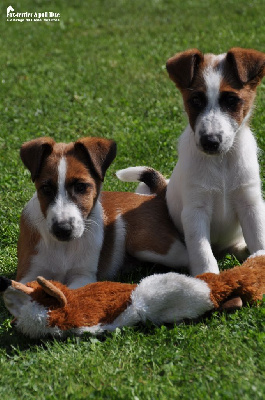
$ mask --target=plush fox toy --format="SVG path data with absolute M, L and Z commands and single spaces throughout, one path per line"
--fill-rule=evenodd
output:
M 184 319 L 194 319 L 213 309 L 219 309 L 226 306 L 230 307 L 229 300 L 236 301 L 237 308 L 246 302 L 253 303 L 261 299 L 265 291 L 265 252 L 259 252 L 254 256 L 250 257 L 244 264 L 222 272 L 218 275 L 207 273 L 200 275 L 195 278 L 175 273 L 158 274 L 146 277 L 137 285 L 111 282 L 101 282 L 93 283 L 77 289 L 70 289 L 58 282 L 47 280 L 39 276 L 36 281 L 24 284 L 4 278 L 0 278 L 0 290 L 3 294 L 6 307 L 14 315 L 17 329 L 24 334 L 34 338 L 44 337 L 50 335 L 57 337 L 65 337 L 68 333 L 80 335 L 85 332 L 96 334 L 107 330 L 112 332 L 116 327 L 130 326 L 148 320 L 156 324 L 169 323 L 177 323 Z

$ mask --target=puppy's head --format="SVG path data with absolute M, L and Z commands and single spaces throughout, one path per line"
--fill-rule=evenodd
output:
M 41 209 L 46 221 L 49 232 L 59 241 L 69 241 L 73 239 L 81 237 L 85 229 L 85 223 L 91 212 L 97 200 L 104 177 L 107 169 L 116 156 L 116 145 L 114 141 L 106 139 L 96 138 L 84 138 L 80 139 L 74 143 L 67 144 L 61 143 L 57 143 L 51 138 L 44 137 L 29 141 L 22 145 L 20 153 L 22 161 L 31 173 L 32 180 L 35 184 Z
M 170 77 L 182 93 L 185 109 L 187 113 L 191 127 L 195 135 L 195 142 L 199 149 L 208 154 L 218 154 L 228 152 L 233 145 L 235 137 L 241 126 L 249 120 L 256 92 L 256 88 L 265 74 L 265 54 L 255 50 L 238 48 L 232 48 L 225 54 L 217 55 L 209 54 L 203 55 L 198 49 L 193 49 L 177 54 L 167 61 L 167 69 Z

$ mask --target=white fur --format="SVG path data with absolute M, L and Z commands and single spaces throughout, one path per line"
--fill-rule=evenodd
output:
M 143 195 L 151 195 L 151 193 L 150 189 L 144 182 L 140 182 L 137 187 L 135 191 L 135 193 Z
M 149 168 L 145 166 L 139 166 L 135 167 L 130 167 L 120 170 L 116 171 L 116 175 L 121 181 L 128 182 L 139 182 L 140 180 L 141 174 L 148 170 L 149 170 Z M 140 182 L 135 191 L 138 194 L 146 195 L 150 195 L 151 193 L 150 189 L 144 182 Z M 166 180 L 167 184 L 170 180 Z
M 62 282 L 72 288 L 80 287 L 97 280 L 96 276 L 100 252 L 102 247 L 104 231 L 102 214 L 103 216 L 102 206 L 98 200 L 89 217 L 85 222 L 85 228 L 82 236 L 68 242 L 61 242 L 55 239 L 50 233 L 45 219 L 41 211 L 39 202 L 36 193 L 27 204 L 24 210 L 24 214 L 27 222 L 40 232 L 41 237 L 36 250 L 36 254 L 32 256 L 30 269 L 20 282 L 25 283 L 34 280 L 38 275 L 42 275 L 47 279 L 54 279 Z
M 48 318 L 48 310 L 43 306 L 34 301 L 32 301 L 26 304 L 21 311 L 21 315 L 16 321 L 16 328 L 24 334 L 32 338 L 40 338 L 51 335 L 57 337 L 62 338 L 65 336 L 65 332 L 61 330 L 57 327 L 50 327 L 47 322 Z
M 265 256 L 265 250 L 260 250 L 254 253 L 250 256 L 247 258 L 254 258 L 260 256 Z
M 208 105 L 197 120 L 194 133 L 189 125 L 180 138 L 178 150 L 179 158 L 169 182 L 166 196 L 169 212 L 178 230 L 184 234 L 189 256 L 191 274 L 195 275 L 205 272 L 219 273 L 217 262 L 213 254 L 212 245 L 217 252 L 233 247 L 242 248 L 245 241 L 250 253 L 265 249 L 265 207 L 261 192 L 261 185 L 257 153 L 258 153 L 257 145 L 253 135 L 246 122 L 251 112 L 251 109 L 240 127 L 233 119 L 222 112 L 217 104 L 221 73 L 210 68 L 204 74 L 207 90 L 207 94 L 210 100 Z M 223 136 L 220 154 L 210 155 L 205 154 L 200 148 L 199 137 L 202 130 L 214 134 L 221 131 Z
M 149 168 L 140 166 L 138 167 L 130 167 L 122 169 L 116 172 L 116 175 L 119 180 L 123 182 L 139 182 L 140 180 L 141 174 L 147 170 Z M 151 193 L 149 186 L 147 186 L 144 182 L 140 182 L 135 191 L 138 194 L 146 195 L 150 195 Z
M 49 335 L 60 337 L 62 338 L 64 336 L 64 332 L 57 327 L 50 327 L 48 324 L 48 309 L 41 305 L 35 301 L 27 294 L 11 287 L 8 287 L 3 296 L 6 307 L 10 311 L 12 315 L 16 317 L 16 328 L 24 334 L 32 338 L 40 338 Z
M 180 240 L 176 240 L 171 246 L 167 254 L 161 254 L 145 250 L 146 251 L 139 251 L 134 253 L 134 256 L 141 260 L 146 261 L 157 263 L 160 263 L 166 266 L 174 268 L 179 267 L 188 267 L 189 261 L 187 251 L 185 246 Z
M 136 167 L 129 167 L 125 169 L 119 170 L 116 172 L 116 176 L 117 176 L 119 180 L 126 182 L 134 182 L 139 181 L 141 174 L 146 171 L 146 167 L 144 166 L 138 166 Z
M 68 196 L 65 188 L 66 177 L 67 169 L 67 163 L 65 157 L 62 157 L 58 165 L 58 190 L 59 196 L 64 197 Z
M 132 326 L 140 322 L 145 322 L 148 320 L 156 324 L 171 323 L 178 323 L 185 319 L 193 319 L 202 315 L 206 312 L 214 308 L 214 306 L 210 298 L 210 288 L 204 281 L 176 273 L 166 273 L 168 274 L 154 275 L 149 276 L 143 279 L 132 293 L 131 298 L 131 305 L 121 314 L 114 320 L 112 324 L 94 327 L 94 334 L 106 330 L 112 331 L 123 326 Z M 91 333 L 91 328 L 88 329 Z
M 208 102 L 205 109 L 197 119 L 194 133 L 197 146 L 202 150 L 200 141 L 202 132 L 207 135 L 216 135 L 221 134 L 222 138 L 222 141 L 220 145 L 220 152 L 227 152 L 231 147 L 233 145 L 235 136 L 239 127 L 237 123 L 228 113 L 224 113 L 220 108 L 219 102 L 218 102 L 220 94 L 220 85 L 223 77 L 222 62 L 217 70 L 210 65 L 206 68 L 203 74 L 206 86 L 206 94 Z M 213 60 L 217 59 L 213 56 Z M 219 60 L 220 62 L 220 55 Z
M 120 170 L 119 170 L 115 173 L 119 180 L 126 182 L 139 182 L 142 173 L 146 171 L 148 167 L 142 166 L 139 166 L 135 167 L 130 167 Z M 142 182 L 141 181 L 137 187 L 136 192 L 137 194 L 146 195 L 150 195 L 151 193 L 150 188 L 144 183 Z
M 48 209 L 47 218 L 46 218 L 49 231 L 52 235 L 52 228 L 54 223 L 66 222 L 70 222 L 72 227 L 72 233 L 71 235 L 72 239 L 80 238 L 83 234 L 85 228 L 85 224 L 80 211 L 76 205 L 72 202 L 70 200 L 65 187 L 66 174 L 67 170 L 67 164 L 66 160 L 63 156 L 59 162 L 58 169 L 58 193 L 54 203 Z
M 206 282 L 202 280 L 171 272 L 166 274 L 158 275 L 152 275 L 143 279 L 132 294 L 132 305 L 140 316 L 143 322 L 149 320 L 157 324 L 166 323 L 179 322 L 185 318 L 194 319 L 213 308 L 213 304 L 210 298 L 210 289 Z
M 145 195 L 150 195 L 152 194 L 149 187 L 143 182 L 140 182 L 135 190 L 135 193 Z M 165 180 L 168 185 L 169 180 L 170 179 L 165 179 Z

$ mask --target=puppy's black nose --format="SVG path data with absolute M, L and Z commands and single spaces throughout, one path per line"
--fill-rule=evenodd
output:
M 202 135 L 200 141 L 203 151 L 210 154 L 218 153 L 220 145 L 222 141 L 222 136 L 220 135 Z
M 72 231 L 72 226 L 70 222 L 66 221 L 62 221 L 60 222 L 54 222 L 52 226 L 52 232 L 53 234 L 58 240 L 63 241 L 68 241 L 71 239 Z

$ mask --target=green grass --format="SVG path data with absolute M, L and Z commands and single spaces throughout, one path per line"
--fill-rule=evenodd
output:
M 118 182 L 114 175 L 115 170 L 131 165 L 151 165 L 169 177 L 176 162 L 176 140 L 186 124 L 181 98 L 168 78 L 165 69 L 165 61 L 176 52 L 195 46 L 206 52 L 221 53 L 233 46 L 251 47 L 265 52 L 264 0 L 229 0 L 223 1 L 203 0 L 143 0 L 33 1 L 11 3 L 17 12 L 56 11 L 61 13 L 61 23 L 6 23 L 5 18 L 7 4 L 1 4 L 0 41 L 0 127 L 0 273 L 13 277 L 16 267 L 16 245 L 18 233 L 18 222 L 22 207 L 35 190 L 19 158 L 19 149 L 23 141 L 42 135 L 49 135 L 60 141 L 70 141 L 85 135 L 94 135 L 114 138 L 118 144 L 118 157 L 108 171 L 105 184 L 106 190 L 133 190 L 133 186 Z M 1 399 L 194 399 L 261 399 L 265 397 L 265 371 L 264 328 L 265 306 L 247 308 L 231 315 L 212 315 L 195 323 L 169 327 L 141 326 L 116 332 L 97 339 L 86 336 L 80 339 L 72 338 L 64 342 L 28 340 L 9 327 L 10 317 L 1 302 L 0 315 L 0 393 Z M 260 158 L 262 177 L 264 169 L 265 82 L 259 88 L 252 126 L 261 149 Z M 229 256 L 220 263 L 221 268 L 231 267 L 236 261 Z

